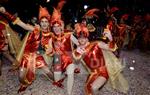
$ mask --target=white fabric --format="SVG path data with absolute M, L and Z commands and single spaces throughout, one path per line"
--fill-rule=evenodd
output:
M 58 72 L 54 72 L 54 79 L 56 82 L 60 80 L 62 78 L 61 74 L 62 76 L 62 72 L 60 71 Z
M 113 39 L 111 33 L 112 32 L 108 29 L 104 29 L 103 35 L 104 37 L 108 37 L 108 38 L 111 42 Z
M 74 81 L 74 73 L 75 65 L 74 64 L 70 64 L 67 68 L 67 76 L 68 74 L 67 81 L 67 89 L 68 95 L 71 95 Z
M 77 39 L 77 38 L 72 35 L 71 34 L 71 38 L 70 38 L 73 43 L 77 45 L 79 45 L 79 43 Z

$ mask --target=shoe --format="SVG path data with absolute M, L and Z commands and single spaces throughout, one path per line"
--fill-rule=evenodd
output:
M 53 82 L 53 85 L 58 86 L 56 87 L 64 88 L 64 84 L 63 86 L 62 82 L 58 81 L 57 82 Z
M 27 86 L 21 85 L 18 91 L 18 93 L 19 93 L 26 90 Z
M 53 82 L 53 85 L 56 85 L 57 87 L 64 88 L 64 85 L 62 83 L 65 79 L 67 77 L 66 73 L 64 77 L 65 78 L 63 78 L 56 82 Z
M 78 68 L 77 67 L 74 71 L 74 73 L 79 74 L 80 73 L 80 69 Z

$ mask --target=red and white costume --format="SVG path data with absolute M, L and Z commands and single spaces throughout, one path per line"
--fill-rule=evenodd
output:
M 86 67 L 90 74 L 89 75 L 87 78 L 87 80 L 85 86 L 85 91 L 86 95 L 93 95 L 92 91 L 93 91 L 92 87 L 93 83 L 97 78 L 101 76 L 102 77 L 103 77 L 107 80 L 110 78 L 108 77 L 113 78 L 110 75 L 111 70 L 109 70 L 113 68 L 108 68 L 108 63 L 110 62 L 114 62 L 115 65 L 115 62 L 114 61 L 115 59 L 116 61 L 116 57 L 114 55 L 113 56 L 111 51 L 113 51 L 116 47 L 117 46 L 112 47 L 111 48 L 109 44 L 106 44 L 102 42 L 94 41 L 96 42 L 90 42 L 92 43 L 87 42 L 83 47 L 83 45 L 81 46 L 79 45 L 75 51 L 74 49 L 73 55 L 76 60 L 81 60 L 81 61 Z M 87 29 L 81 25 L 80 24 L 76 24 L 78 25 L 75 25 L 75 28 L 77 33 L 77 37 L 84 36 L 85 38 L 88 37 L 89 34 Z M 111 61 L 105 56 L 108 56 L 114 58 L 115 58 L 113 61 L 113 59 L 111 59 L 110 57 Z M 116 71 L 118 70 L 118 73 L 121 68 L 122 67 L 119 67 L 121 64 L 119 66 L 115 66 L 119 68 Z M 111 55 L 107 53 L 107 54 L 105 53 L 106 51 L 111 52 Z
M 5 30 L 4 32 L 6 26 L 4 26 L 6 25 L 2 23 L 6 23 L 2 21 L 0 23 L 0 51 L 3 51 L 3 47 L 4 49 L 5 45 L 9 44 L 6 42 L 6 35 L 7 33 L 4 34 Z
M 71 64 L 72 64 L 73 60 L 72 62 L 72 56 L 70 56 L 71 54 L 72 49 L 71 44 L 71 33 L 65 33 L 60 37 L 59 37 L 54 34 L 53 33 L 52 39 L 52 43 L 53 53 L 59 54 L 61 58 L 60 57 L 61 61 L 60 59 L 61 64 L 56 65 L 55 70 L 58 70 L 65 71 L 67 66 Z
M 40 39 L 40 33 L 41 31 L 37 29 L 39 28 L 34 28 L 36 29 L 32 32 L 30 34 L 27 41 L 23 56 L 20 67 L 20 69 L 26 68 L 27 69 L 26 76 L 25 78 L 24 76 L 24 80 L 26 80 L 30 85 L 35 77 L 35 69 L 45 67 L 43 66 L 47 66 L 47 65 L 42 55 L 40 53 L 39 55 L 38 49 L 40 44 L 41 45 L 42 45 L 43 48 L 47 48 L 46 47 L 48 43 L 48 41 L 51 37 L 48 31 L 46 35 L 44 35 L 43 31 L 41 35 L 42 36 Z M 40 43 L 41 40 L 41 44 Z
M 24 23 L 20 19 L 13 16 L 7 12 L 6 12 L 3 14 L 7 16 L 8 20 L 9 18 L 12 22 L 13 20 L 13 24 L 16 24 L 27 30 L 32 31 L 27 34 L 27 35 L 21 49 L 20 48 L 20 52 L 17 57 L 17 60 L 20 61 L 19 76 L 19 81 L 21 82 L 21 86 L 18 92 L 24 91 L 27 87 L 29 85 L 30 85 L 35 78 L 35 70 L 38 68 L 42 68 L 48 77 L 51 78 L 51 74 L 44 59 L 44 58 L 41 53 L 44 53 L 44 55 L 47 48 L 49 40 L 51 37 L 49 26 L 50 16 L 46 8 L 44 8 L 40 7 L 39 18 L 40 21 L 44 21 L 40 23 L 41 27 L 37 26 L 34 27 Z M 43 24 L 43 28 L 42 26 Z

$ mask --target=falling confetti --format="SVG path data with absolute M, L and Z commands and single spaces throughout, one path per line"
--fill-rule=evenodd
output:
M 135 63 L 135 60 L 132 60 L 132 63 Z
M 134 67 L 129 67 L 130 70 L 134 70 Z

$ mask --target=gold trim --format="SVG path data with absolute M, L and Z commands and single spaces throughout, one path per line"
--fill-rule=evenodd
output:
M 86 69 L 89 73 L 90 75 L 91 73 L 91 71 L 87 66 L 83 59 L 81 59 L 82 64 Z
M 20 20 L 20 18 L 18 16 L 17 18 L 14 22 L 13 20 L 13 23 L 15 26 Z
M 49 32 L 42 32 L 42 36 L 51 36 L 51 33 Z
M 79 60 L 82 56 L 81 54 L 78 58 L 75 54 L 75 50 L 73 50 L 72 55 L 75 60 Z
M 5 25 L 6 27 L 8 24 L 2 21 L 0 21 L 0 23 Z

